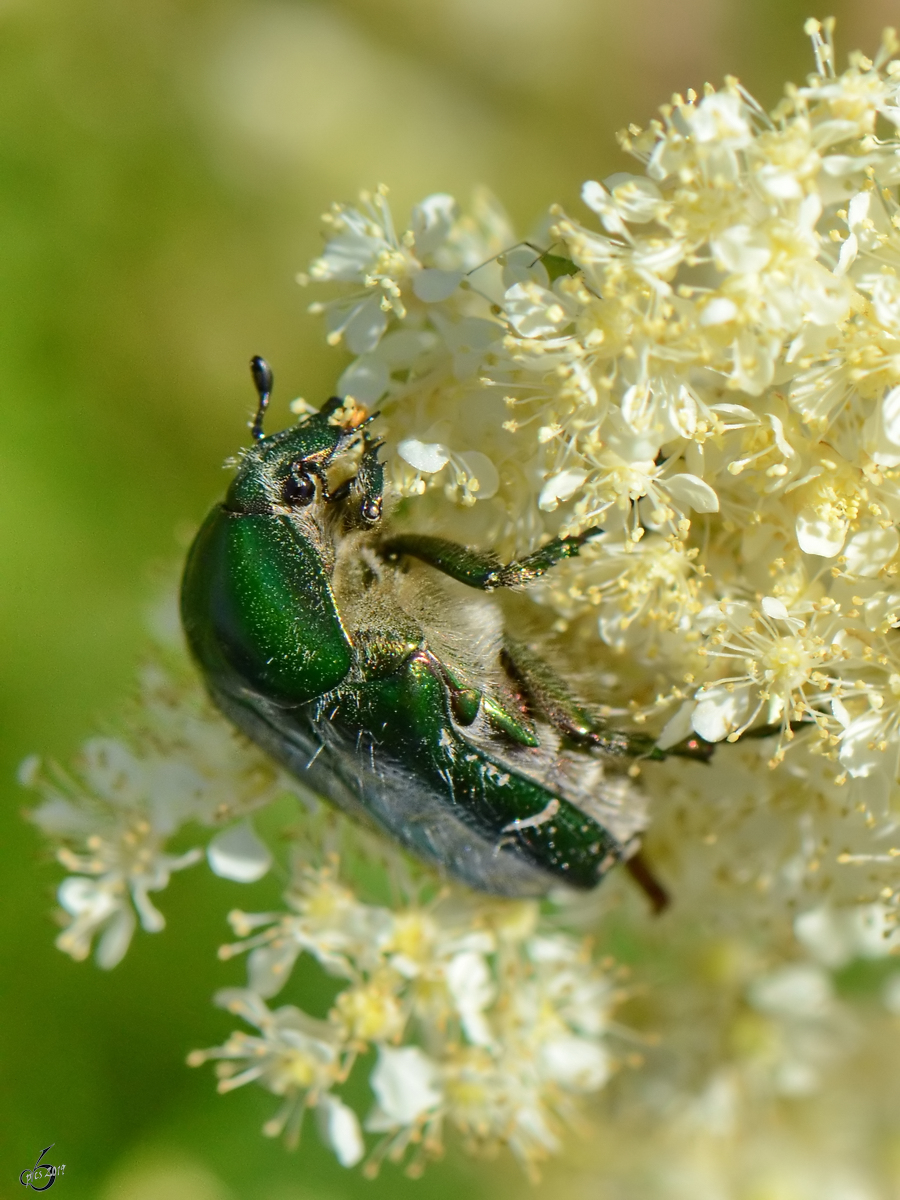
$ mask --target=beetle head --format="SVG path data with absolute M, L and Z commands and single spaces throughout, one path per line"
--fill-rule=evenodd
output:
M 261 427 L 274 379 L 266 361 L 258 356 L 251 360 L 251 370 L 260 401 L 252 427 L 254 445 L 243 454 L 238 472 L 226 496 L 225 507 L 234 512 L 266 514 L 302 510 L 317 502 L 329 505 L 352 499 L 354 522 L 370 526 L 380 520 L 383 488 L 383 469 L 376 456 L 381 443 L 371 438 L 366 428 L 373 418 L 352 400 L 332 397 L 319 411 L 301 419 L 297 425 L 265 438 Z

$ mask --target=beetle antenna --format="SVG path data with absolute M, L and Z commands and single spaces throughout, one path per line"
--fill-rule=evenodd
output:
M 254 440 L 260 440 L 264 437 L 263 428 L 263 421 L 273 387 L 274 379 L 272 370 L 264 358 L 257 355 L 252 358 L 250 362 L 251 373 L 258 396 L 258 407 L 251 428 L 251 435 Z

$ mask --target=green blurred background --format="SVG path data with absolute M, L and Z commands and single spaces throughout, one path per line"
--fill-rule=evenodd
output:
M 221 461 L 244 440 L 251 395 L 246 360 L 259 351 L 274 363 L 278 384 L 271 427 L 287 420 L 287 400 L 300 393 L 318 403 L 341 368 L 293 278 L 319 247 L 318 215 L 330 203 L 384 180 L 401 219 L 413 201 L 435 190 L 465 196 L 481 181 L 497 192 L 524 231 L 551 200 L 575 206 L 581 181 L 625 167 L 612 134 L 629 120 L 644 123 L 671 93 L 734 73 L 768 106 L 809 69 L 805 0 L 285 0 L 1 0 L 0 19 L 0 534 L 4 567 L 0 581 L 0 774 L 3 870 L 0 876 L 0 1196 L 19 1194 L 18 1175 L 51 1140 L 67 1197 L 118 1200 L 299 1200 L 316 1197 L 521 1194 L 526 1185 L 514 1169 L 478 1166 L 453 1153 L 416 1185 L 389 1168 L 375 1185 L 336 1165 L 311 1129 L 293 1156 L 258 1133 L 275 1100 L 249 1088 L 219 1099 L 209 1072 L 184 1068 L 186 1051 L 221 1039 L 233 1022 L 209 1006 L 214 988 L 241 980 L 241 968 L 214 959 L 228 907 L 271 902 L 199 871 L 178 875 L 160 901 L 170 924 L 160 936 L 138 936 L 125 963 L 109 975 L 53 950 L 52 894 L 60 873 L 20 814 L 27 797 L 13 782 L 16 763 L 33 750 L 64 758 L 127 698 L 161 574 L 175 567 L 187 534 L 222 487 Z M 883 24 L 900 25 L 900 4 L 879 0 L 834 3 L 841 60 L 854 45 L 873 53 Z

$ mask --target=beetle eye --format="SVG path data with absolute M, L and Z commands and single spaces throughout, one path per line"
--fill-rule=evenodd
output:
M 293 506 L 308 506 L 315 497 L 316 492 L 314 480 L 305 472 L 295 474 L 291 474 L 285 481 L 283 486 L 282 495 L 284 502 Z

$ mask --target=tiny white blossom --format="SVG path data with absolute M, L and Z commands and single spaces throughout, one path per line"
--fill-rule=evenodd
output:
M 319 1100 L 316 1109 L 323 1138 L 333 1151 L 339 1163 L 346 1168 L 354 1167 L 365 1155 L 365 1147 L 358 1119 L 353 1109 L 336 1097 L 326 1092 Z
M 436 1085 L 438 1081 L 438 1068 L 418 1047 L 410 1046 L 402 1048 L 380 1047 L 378 1062 L 369 1081 L 379 1106 L 367 1120 L 367 1128 L 377 1131 L 391 1130 L 416 1123 L 432 1115 L 442 1100 L 442 1093 Z
M 256 881 L 264 876 L 272 865 L 272 855 L 268 848 L 256 835 L 249 820 L 245 820 L 216 835 L 207 846 L 207 857 L 212 870 L 221 877 L 247 883 Z
M 284 1134 L 289 1145 L 298 1143 L 305 1109 L 325 1103 L 324 1124 L 326 1135 L 337 1153 L 352 1159 L 358 1146 L 338 1101 L 329 1095 L 330 1089 L 345 1078 L 352 1060 L 333 1027 L 310 1017 L 294 1006 L 284 1006 L 272 1012 L 252 990 L 231 988 L 218 992 L 215 1002 L 258 1029 L 258 1036 L 236 1031 L 221 1047 L 192 1052 L 188 1059 L 189 1066 L 198 1066 L 211 1059 L 218 1061 L 219 1091 L 225 1093 L 250 1082 L 258 1082 L 273 1094 L 284 1098 L 281 1108 L 264 1126 L 265 1136 L 276 1137 Z

